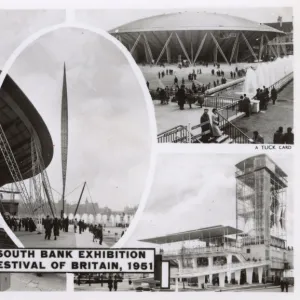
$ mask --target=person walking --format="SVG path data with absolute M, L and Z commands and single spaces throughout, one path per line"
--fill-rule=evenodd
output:
M 289 284 L 288 280 L 285 280 L 285 289 L 287 293 L 288 291 Z
M 281 292 L 284 292 L 285 285 L 282 277 L 280 283 Z
M 273 104 L 274 106 L 277 99 L 277 91 L 274 86 L 271 91 L 271 98 L 273 102 Z
M 99 244 L 102 245 L 103 237 L 103 229 L 101 225 L 99 223 L 97 230 L 97 236 L 99 240 Z
M 75 218 L 74 223 L 74 233 L 78 232 L 77 231 L 77 224 L 78 226 L 77 218 Z
M 48 240 L 46 239 L 50 240 L 51 236 L 52 224 L 53 226 L 52 221 L 49 216 L 49 214 L 46 218 L 45 223 L 44 221 L 45 235 L 45 240 Z
M 59 222 L 57 218 L 55 218 L 53 222 L 53 230 L 54 240 L 57 240 L 57 236 L 59 236 Z
M 180 108 L 180 110 L 184 110 L 184 107 L 186 96 L 184 87 L 183 84 L 176 94 L 178 100 L 178 104 Z
M 118 287 L 118 279 L 116 274 L 114 280 L 113 285 L 114 291 L 117 291 Z
M 113 281 L 110 275 L 108 281 L 108 286 L 110 293 L 112 291 L 113 285 Z

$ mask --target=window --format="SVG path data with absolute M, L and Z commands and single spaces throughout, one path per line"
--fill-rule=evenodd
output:
M 247 249 L 247 253 L 250 253 L 250 249 Z

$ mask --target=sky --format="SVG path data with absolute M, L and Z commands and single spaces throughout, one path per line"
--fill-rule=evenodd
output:
M 9 71 L 10 75 L 24 92 L 40 113 L 49 130 L 53 140 L 54 148 L 54 157 L 47 170 L 51 185 L 58 191 L 62 191 L 61 153 L 60 147 L 61 103 L 63 71 L 63 64 L 66 63 L 66 68 L 68 91 L 69 119 L 69 143 L 66 194 L 86 181 L 92 196 L 93 201 L 98 203 L 100 207 L 107 206 L 112 209 L 121 210 L 126 206 L 133 206 L 139 204 L 148 172 L 151 146 L 151 138 L 148 114 L 142 90 L 132 69 L 124 55 L 119 49 L 109 41 L 97 34 L 79 29 L 64 28 L 55 31 L 40 38 L 22 52 Z M 80 189 L 66 198 L 72 205 L 78 201 Z M 57 201 L 61 197 L 53 192 Z M 86 190 L 83 199 L 88 195 Z
M 29 36 L 35 32 L 45 27 L 61 23 L 65 20 L 65 10 L 0 10 L 0 37 L 1 35 L 0 44 L 0 69 L 2 69 L 5 62 L 9 57 L 18 45 Z
M 81 22 L 108 30 L 114 29 L 114 28 L 136 20 L 156 15 L 177 12 L 188 11 L 181 9 L 150 9 L 144 10 L 136 9 L 120 10 L 117 9 L 113 10 L 77 10 L 75 16 L 76 16 L 76 20 Z M 257 8 L 239 8 L 227 7 L 223 8 L 205 7 L 199 5 L 196 10 L 199 11 L 214 12 L 223 14 L 227 14 L 244 18 L 262 23 L 277 22 L 278 15 L 283 17 L 283 21 L 292 21 L 293 11 L 291 7 L 269 7 L 265 8 L 261 7 Z
M 178 232 L 197 229 L 210 226 L 225 225 L 236 227 L 236 192 L 235 165 L 241 161 L 256 154 L 207 154 L 201 153 L 197 154 L 191 153 L 180 154 L 176 153 L 165 153 L 159 155 L 156 164 L 156 169 L 150 194 L 144 211 L 133 233 L 125 245 L 127 247 L 151 247 L 156 245 L 149 243 L 139 242 L 140 239 L 150 238 Z M 268 156 L 284 170 L 288 176 L 287 205 L 287 231 L 288 245 L 293 245 L 293 211 L 294 207 L 293 202 L 293 176 L 294 172 L 293 159 L 285 153 L 279 154 L 272 154 Z

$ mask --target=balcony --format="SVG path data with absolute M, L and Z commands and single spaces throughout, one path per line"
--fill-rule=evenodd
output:
M 223 245 L 225 246 L 218 246 L 220 247 L 215 246 L 207 247 L 203 247 L 187 248 L 176 250 L 165 251 L 162 253 L 164 257 L 165 258 L 186 256 L 191 256 L 207 254 L 212 254 L 241 253 L 242 251 L 240 247 L 234 246 L 227 244 Z
M 260 261 L 254 261 L 235 263 L 220 265 L 214 265 L 206 267 L 188 268 L 184 268 L 179 271 L 176 275 L 182 277 L 184 274 L 188 277 L 208 275 L 211 274 L 215 274 L 223 272 L 233 272 L 239 270 L 250 268 L 259 267 L 265 266 L 270 264 L 270 261 L 264 260 Z

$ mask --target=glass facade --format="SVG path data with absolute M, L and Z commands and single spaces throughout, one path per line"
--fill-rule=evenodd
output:
M 286 239 L 286 202 L 287 176 L 267 155 L 259 155 L 245 160 L 236 165 L 236 225 L 238 229 L 243 231 L 242 240 L 242 245 L 255 245 L 264 244 L 266 247 L 266 259 L 270 259 L 270 251 L 269 246 L 274 246 L 284 248 Z

